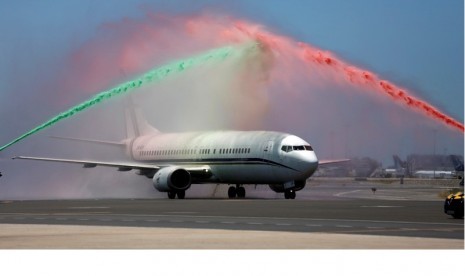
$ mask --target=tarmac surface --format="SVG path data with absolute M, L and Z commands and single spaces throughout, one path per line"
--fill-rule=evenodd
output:
M 425 248 L 464 249 L 464 222 L 443 214 L 443 199 L 437 195 L 446 187 L 430 186 L 345 182 L 331 182 L 324 185 L 316 181 L 300 192 L 296 200 L 286 200 L 263 186 L 259 188 L 247 187 L 249 199 L 225 199 L 223 191 L 212 185 L 215 192 L 212 199 L 193 195 L 183 200 L 173 200 L 158 198 L 132 199 L 79 199 L 57 200 L 0 200 L 0 248 L 290 248 L 336 248 L 340 249 L 357 248 L 402 248 L 416 249 Z M 223 184 L 221 189 L 228 188 Z

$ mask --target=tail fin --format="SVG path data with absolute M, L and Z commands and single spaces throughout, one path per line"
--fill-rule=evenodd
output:
M 455 155 L 450 155 L 450 159 L 451 159 L 454 165 L 456 171 L 464 171 L 464 163 L 461 161 L 459 156 Z
M 126 138 L 132 138 L 144 135 L 151 134 L 155 134 L 160 132 L 157 129 L 151 126 L 145 119 L 139 107 L 135 106 L 131 98 L 129 96 L 129 106 L 125 109 L 126 129 Z
M 402 161 L 398 155 L 393 155 L 394 163 L 395 168 L 398 169 L 404 168 L 405 170 L 406 166 L 406 162 Z

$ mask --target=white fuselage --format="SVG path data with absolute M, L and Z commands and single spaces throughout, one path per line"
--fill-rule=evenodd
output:
M 209 179 L 204 180 L 200 182 L 212 182 L 238 184 L 261 184 L 284 183 L 297 180 L 305 180 L 314 173 L 318 165 L 318 160 L 313 150 L 308 143 L 296 136 L 284 133 L 263 131 L 213 131 L 209 132 L 169 133 L 159 133 L 141 136 L 127 141 L 127 153 L 133 160 L 160 166 L 180 166 L 184 167 L 205 165 L 210 168 L 213 176 Z

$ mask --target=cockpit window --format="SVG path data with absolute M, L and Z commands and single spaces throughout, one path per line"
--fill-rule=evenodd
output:
M 293 150 L 292 147 L 293 146 L 283 145 L 281 149 L 281 150 L 285 152 L 289 152 Z
M 282 151 L 286 152 L 290 152 L 294 150 L 295 151 L 313 151 L 313 148 L 309 145 L 296 145 L 298 146 L 283 145 L 281 148 Z

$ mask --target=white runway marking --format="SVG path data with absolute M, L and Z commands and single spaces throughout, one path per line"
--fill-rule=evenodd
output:
M 359 206 L 362 208 L 400 208 L 405 206 L 393 206 L 383 205 L 380 205 L 376 206 Z
M 103 206 L 84 206 L 80 207 L 81 206 L 77 207 L 69 207 L 66 209 L 108 209 L 111 207 Z
M 336 225 L 336 227 L 341 228 L 351 228 L 354 226 L 344 225 Z
M 464 224 L 454 223 L 449 223 L 427 222 L 417 222 L 397 221 L 385 220 L 387 221 L 377 220 L 372 220 L 350 219 L 335 219 L 313 218 L 301 218 L 297 217 L 293 218 L 277 217 L 257 217 L 235 216 L 210 216 L 206 215 L 202 216 L 191 216 L 188 215 L 184 216 L 176 216 L 182 218 L 189 218 L 193 219 L 198 218 L 224 219 L 265 219 L 288 220 L 296 220 L 309 222 L 313 221 L 317 221 L 352 222 L 380 223 L 394 223 L 399 224 L 434 225 L 450 225 L 461 226 Z M 144 217 L 154 217 L 158 218 L 167 217 L 177 217 L 175 216 L 166 215 L 128 214 L 119 214 L 115 213 L 114 216 L 121 216 Z
M 209 221 L 194 221 L 197 223 L 209 223 Z
M 279 226 L 291 226 L 291 224 L 283 223 L 280 223 L 275 225 Z
M 464 224 L 454 223 L 449 223 L 427 222 L 417 222 L 397 221 L 385 220 L 387 221 L 377 220 L 348 219 L 336 219 L 314 218 L 309 218 L 291 217 L 293 218 L 285 217 L 261 217 L 233 216 L 223 216 L 201 215 L 198 216 L 194 215 L 162 215 L 140 214 L 113 213 L 110 215 L 117 216 L 145 217 L 156 218 L 162 218 L 167 217 L 172 218 L 176 217 L 181 218 L 194 219 L 198 218 L 219 219 L 259 219 L 257 220 L 265 219 L 288 220 L 297 220 L 307 222 L 316 221 L 320 222 L 321 221 L 357 222 L 374 223 L 388 223 L 405 224 L 428 225 L 450 225 L 461 226 Z
M 362 191 L 363 190 L 352 190 L 354 191 L 343 192 L 335 194 L 334 195 L 334 196 L 339 197 L 352 193 L 354 193 Z
M 234 224 L 237 222 L 224 221 L 219 223 L 228 224 Z
M 195 214 L 199 212 L 197 212 L 163 212 L 166 214 Z
M 316 224 L 307 224 L 304 226 L 313 227 L 322 227 L 322 225 Z
M 263 223 L 252 222 L 248 222 L 247 224 L 252 225 L 263 225 Z

